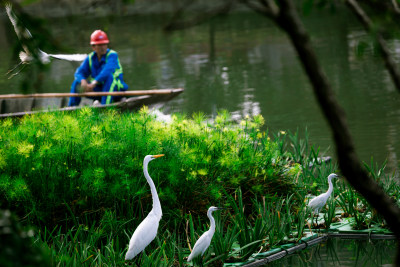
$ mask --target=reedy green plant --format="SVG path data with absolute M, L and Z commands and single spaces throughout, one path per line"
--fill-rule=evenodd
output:
M 48 245 L 51 252 L 51 258 L 53 265 L 60 264 L 67 266 L 117 266 L 125 264 L 124 257 L 130 237 L 123 229 L 126 222 L 121 222 L 116 219 L 113 214 L 105 216 L 98 226 L 94 224 L 90 226 L 82 224 L 73 227 L 65 232 L 60 227 L 56 228 L 51 231 L 46 230 L 38 235 L 37 244 L 44 244 Z M 156 238 L 132 263 L 137 266 L 162 266 L 183 265 L 183 256 L 181 252 L 181 240 L 176 231 L 172 233 L 168 230 L 164 230 L 166 226 L 165 223 Z
M 304 235 L 304 232 L 306 225 L 305 221 L 306 222 L 308 215 L 308 214 L 305 201 L 302 198 L 301 201 L 301 205 L 295 209 L 294 213 L 295 219 L 294 217 L 294 222 L 295 226 L 293 231 L 292 233 L 297 243 Z
M 302 170 L 301 175 L 304 183 L 308 183 L 310 177 L 314 177 L 318 175 L 318 177 L 327 177 L 331 173 L 337 169 L 337 165 L 332 163 L 332 160 L 326 161 L 321 161 L 321 157 L 323 157 L 327 152 L 326 150 L 321 156 L 320 147 L 316 148 L 312 145 L 310 145 L 309 138 L 308 130 L 306 128 L 303 139 L 302 137 L 301 139 L 298 131 L 294 133 L 289 131 L 288 133 L 284 132 L 284 134 L 280 133 L 277 135 L 275 137 L 280 145 L 280 150 L 288 156 L 289 160 L 298 163 L 302 166 Z
M 142 253 L 142 257 L 139 256 L 140 260 L 136 266 L 174 266 L 176 265 L 183 266 L 183 256 L 180 251 L 178 243 L 179 239 L 177 239 L 175 235 L 173 235 L 168 231 L 167 231 L 156 237 L 155 241 L 156 243 L 155 249 L 152 250 L 146 249 L 145 253 Z
M 328 208 L 326 213 L 324 213 L 324 219 L 325 227 L 328 231 L 330 227 L 331 223 L 332 224 L 334 217 L 335 219 L 336 213 L 336 205 L 335 200 L 333 196 L 332 196 L 328 199 L 327 204 Z
M 98 233 L 99 229 L 94 226 L 88 227 L 81 225 L 77 228 L 73 227 L 64 234 L 62 229 L 58 228 L 38 236 L 38 243 L 43 243 L 48 245 L 51 252 L 52 261 L 52 265 L 75 266 L 85 266 L 100 265 L 113 266 L 123 264 L 124 258 L 123 249 L 119 245 L 119 237 L 108 238 L 106 243 L 100 242 L 101 234 Z
M 370 205 L 365 199 L 356 192 L 349 186 L 345 185 L 342 191 L 339 195 L 338 201 L 340 206 L 343 210 L 347 214 L 354 218 L 354 229 L 363 229 L 370 228 L 371 224 L 375 224 L 381 227 L 386 225 L 384 220 Z M 392 196 L 395 200 L 399 198 L 400 187 L 395 179 L 389 177 L 384 171 L 386 165 L 385 161 L 381 167 L 373 163 L 372 158 L 370 166 L 364 163 L 364 166 L 372 177 L 373 177 L 388 195 Z
M 251 220 L 251 210 L 245 213 L 245 206 L 243 202 L 242 193 L 240 187 L 237 191 L 237 201 L 230 195 L 228 195 L 228 200 L 229 204 L 232 209 L 233 213 L 231 216 L 232 223 L 234 223 L 239 230 L 239 234 L 237 236 L 237 240 L 241 249 L 237 251 L 238 255 L 236 255 L 237 260 L 242 261 L 247 259 L 259 248 L 271 229 L 270 225 L 265 223 L 261 216 L 256 215 L 256 217 Z M 249 205 L 249 210 L 251 207 Z
M 354 218 L 354 223 L 353 227 L 358 230 L 365 229 L 369 227 L 370 221 L 368 218 L 370 209 L 365 200 L 365 199 L 355 192 L 351 189 L 353 188 L 345 187 L 343 192 L 339 194 L 338 200 L 339 204 L 343 211 L 349 215 Z
M 304 226 L 302 230 L 295 222 L 300 220 L 296 217 L 301 213 L 295 213 L 294 210 L 295 210 L 294 206 L 295 204 L 294 195 L 290 195 L 285 198 L 277 198 L 274 202 L 266 203 L 264 200 L 262 204 L 255 201 L 255 206 L 261 215 L 264 223 L 269 225 L 270 229 L 268 233 L 268 247 L 270 248 L 282 243 L 289 242 L 293 242 L 293 237 L 294 229 L 298 228 L 297 229 L 298 231 L 296 235 L 299 236 L 303 235 Z M 304 225 L 304 221 L 301 222 Z M 295 224 L 297 227 L 295 228 Z
M 374 164 L 372 157 L 371 159 L 370 165 L 364 163 L 364 166 L 377 183 L 381 186 L 385 193 L 392 197 L 394 201 L 400 205 L 400 186 L 398 180 L 396 177 L 396 173 L 392 173 L 391 178 L 385 171 L 387 160 L 380 166 L 378 164 Z M 371 223 L 385 227 L 386 227 L 386 223 L 382 215 L 378 214 L 375 209 L 371 208 Z

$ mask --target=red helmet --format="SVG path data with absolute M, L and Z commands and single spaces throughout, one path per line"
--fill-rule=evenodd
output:
M 96 30 L 91 34 L 90 43 L 91 45 L 102 44 L 108 44 L 109 42 L 109 40 L 105 32 L 104 32 L 100 30 Z

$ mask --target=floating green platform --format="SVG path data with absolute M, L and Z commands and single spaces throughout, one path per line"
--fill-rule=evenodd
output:
M 396 239 L 392 232 L 386 229 L 375 226 L 362 230 L 353 230 L 351 225 L 354 225 L 354 218 L 349 217 L 347 218 L 342 218 L 340 222 L 336 222 L 331 224 L 329 229 L 311 229 L 311 232 L 308 230 L 304 232 L 305 236 L 297 242 L 289 243 L 273 248 L 265 252 L 255 253 L 245 262 L 225 263 L 224 266 L 244 266 L 248 267 L 261 266 L 273 261 L 280 259 L 286 256 L 315 245 L 325 241 L 330 238 L 361 239 Z

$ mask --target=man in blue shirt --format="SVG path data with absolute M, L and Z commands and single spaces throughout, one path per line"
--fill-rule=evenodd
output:
M 89 92 L 95 91 L 96 92 L 107 92 L 126 91 L 128 88 L 127 84 L 123 81 L 123 74 L 122 67 L 119 61 L 118 54 L 114 51 L 108 48 L 109 39 L 104 31 L 97 30 L 92 33 L 90 42 L 93 50 L 75 72 L 75 79 L 71 87 L 71 93 L 78 93 L 78 86 L 80 85 L 82 91 Z M 112 96 L 103 96 L 101 97 L 94 97 L 92 99 L 101 100 L 101 104 L 109 104 L 120 99 L 120 97 Z M 74 106 L 79 105 L 81 98 L 79 97 L 70 97 L 68 106 Z

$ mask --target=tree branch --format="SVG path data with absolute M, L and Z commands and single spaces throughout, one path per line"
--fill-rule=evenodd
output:
M 373 24 L 369 17 L 359 5 L 356 0 L 346 0 L 346 3 L 361 22 L 365 29 L 369 32 L 374 33 L 382 54 L 383 59 L 388 70 L 396 87 L 400 91 L 400 73 L 392 57 L 386 42 L 379 31 L 374 29 Z
M 256 3 L 256 1 L 248 0 L 240 0 L 240 2 L 241 2 L 257 13 L 262 14 L 260 15 L 266 16 L 272 19 L 276 19 L 276 18 L 279 13 L 279 9 L 276 5 L 272 0 L 261 0 L 257 1 L 260 3 Z
M 400 9 L 398 4 L 396 0 L 392 0 L 393 9 L 395 13 L 400 14 Z

